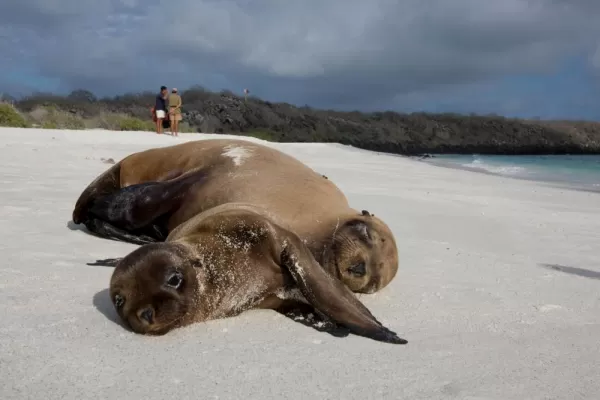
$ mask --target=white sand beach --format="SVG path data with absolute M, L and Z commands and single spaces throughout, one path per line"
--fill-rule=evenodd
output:
M 314 330 L 270 310 L 250 311 L 238 317 L 192 325 L 159 337 L 143 337 L 121 327 L 106 292 L 112 268 L 85 265 L 97 259 L 125 256 L 135 245 L 97 238 L 72 225 L 71 214 L 76 199 L 88 183 L 109 166 L 102 159 L 119 159 L 137 150 L 224 135 L 183 134 L 179 139 L 146 132 L 68 131 L 0 128 L 0 382 L 0 399 L 425 399 L 600 399 L 600 194 L 549 187 L 525 181 L 439 167 L 403 157 L 375 153 L 335 144 L 268 144 L 295 156 L 333 181 L 346 193 L 354 209 L 366 209 L 385 220 L 396 235 L 401 265 L 396 279 L 379 294 L 359 296 L 379 320 L 410 342 L 402 347 L 352 335 L 340 339 Z

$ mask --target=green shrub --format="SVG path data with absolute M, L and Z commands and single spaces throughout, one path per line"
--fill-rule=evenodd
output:
M 276 141 L 275 136 L 270 130 L 266 129 L 254 129 L 247 132 L 243 132 L 240 134 L 247 136 L 267 141 Z
M 152 121 L 144 121 L 140 119 L 131 117 L 127 117 L 119 119 L 119 129 L 123 131 L 154 131 L 154 125 Z
M 89 118 L 85 120 L 86 127 L 89 129 L 95 129 L 116 130 L 120 130 L 120 121 L 125 118 L 128 118 L 128 116 L 124 114 L 118 114 L 100 113 L 99 115 Z
M 42 129 L 58 129 L 58 127 L 56 123 L 51 121 L 46 121 L 41 124 Z
M 63 125 L 63 129 L 83 130 L 86 129 L 83 119 L 75 115 L 68 115 L 65 119 Z
M 41 125 L 42 129 L 70 129 L 81 130 L 86 128 L 85 124 L 83 119 L 77 115 L 66 111 L 61 110 L 52 105 L 47 105 L 42 107 L 37 107 L 28 113 L 28 119 L 37 125 Z
M 103 112 L 96 116 L 89 118 L 84 121 L 87 128 L 90 129 L 99 129 L 129 131 L 155 131 L 155 124 L 150 120 L 145 120 L 133 117 L 126 114 L 116 113 L 105 113 Z
M 24 117 L 10 104 L 4 104 L 0 103 L 0 126 L 25 128 L 28 127 L 28 124 Z
M 79 117 L 75 115 L 68 113 L 57 113 L 55 119 L 49 122 L 54 122 L 58 129 L 81 130 L 85 129 L 85 124 L 83 120 Z
M 178 131 L 181 133 L 195 133 L 197 132 L 196 129 L 189 125 L 189 123 L 182 121 L 180 121 L 178 127 Z

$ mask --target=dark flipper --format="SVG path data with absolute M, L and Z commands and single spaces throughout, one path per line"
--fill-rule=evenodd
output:
M 200 184 L 206 179 L 206 173 L 201 170 L 197 170 L 165 182 L 148 182 L 129 186 L 93 199 L 89 204 L 84 222 L 87 228 L 96 235 L 117 240 L 140 244 L 165 240 L 168 233 L 166 225 L 170 215 L 179 208 L 184 197 L 195 184 Z
M 303 246 L 301 241 L 289 237 L 287 243 L 281 254 L 281 265 L 288 269 L 303 295 L 317 310 L 337 323 L 346 327 L 355 334 L 388 343 L 399 344 L 407 344 L 406 340 L 398 337 L 396 333 L 383 326 L 343 283 L 330 275 L 318 264 L 310 252 Z
M 111 259 L 106 259 L 98 260 L 94 262 L 90 263 L 86 263 L 87 265 L 94 266 L 103 266 L 114 267 L 124 258 L 109 258 Z
M 282 314 L 296 322 L 312 328 L 318 331 L 330 334 L 336 337 L 346 337 L 351 333 L 348 328 L 334 322 L 329 318 L 321 314 L 323 313 L 316 313 L 314 307 L 302 304 L 301 305 L 282 313 Z
M 98 236 L 118 241 L 122 241 L 142 245 L 148 243 L 157 242 L 155 238 L 140 234 L 131 233 L 116 227 L 107 222 L 94 218 L 86 221 L 85 225 L 88 230 Z
M 81 194 L 76 203 L 72 215 L 73 223 L 79 224 L 83 223 L 88 217 L 87 211 L 88 211 L 90 205 L 97 197 L 118 191 L 120 187 L 120 163 L 114 165 L 96 178 L 87 186 Z

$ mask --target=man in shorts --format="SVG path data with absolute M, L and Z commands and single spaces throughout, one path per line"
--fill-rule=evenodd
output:
M 168 92 L 166 86 L 161 86 L 160 92 L 156 97 L 155 106 L 156 124 L 157 134 L 163 133 L 163 120 L 165 119 L 167 111 L 166 100 Z

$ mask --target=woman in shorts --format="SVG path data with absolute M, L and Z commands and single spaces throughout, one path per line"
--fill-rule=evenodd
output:
M 182 100 L 178 92 L 177 88 L 173 88 L 169 96 L 168 100 L 169 112 L 169 116 L 171 123 L 171 132 L 173 136 L 178 136 L 178 125 L 182 118 L 181 110 Z

